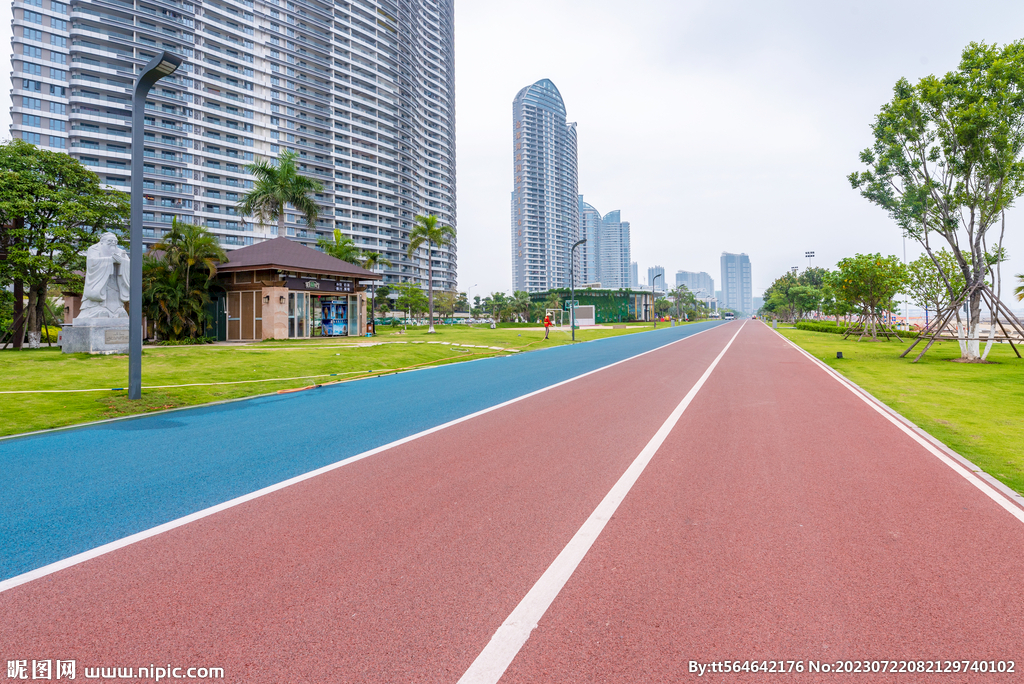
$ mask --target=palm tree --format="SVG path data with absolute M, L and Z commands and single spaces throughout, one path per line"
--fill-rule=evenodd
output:
M 353 264 L 359 264 L 361 260 L 362 255 L 352 238 L 342 234 L 338 228 L 333 231 L 333 242 L 324 238 L 318 238 L 318 247 L 328 255 Z
M 284 236 L 285 208 L 289 203 L 304 216 L 307 226 L 311 229 L 315 228 L 320 208 L 309 195 L 323 191 L 322 185 L 318 181 L 298 174 L 295 162 L 296 152 L 282 152 L 275 163 L 263 160 L 246 166 L 247 171 L 257 178 L 254 188 L 244 195 L 237 207 L 245 214 L 257 217 L 261 224 L 277 221 L 277 235 Z
M 1021 283 L 1014 291 L 1015 295 L 1019 301 L 1024 300 L 1024 274 L 1019 274 L 1015 276 Z
M 433 317 L 432 264 L 432 248 L 436 245 L 440 247 L 450 245 L 456 234 L 455 229 L 447 225 L 438 225 L 438 219 L 436 215 L 418 215 L 414 218 L 416 224 L 409 234 L 410 242 L 407 255 L 411 258 L 413 254 L 425 241 L 428 245 L 428 291 L 429 325 L 428 333 L 434 333 Z
M 227 257 L 214 236 L 200 226 L 179 222 L 175 219 L 169 232 L 143 259 L 143 302 L 148 320 L 153 322 L 160 337 L 172 340 L 196 336 L 202 333 L 207 316 L 205 308 L 210 301 L 209 288 L 217 269 L 217 263 L 226 261 Z M 206 277 L 192 280 L 193 268 L 206 270 Z
M 362 260 L 362 267 L 367 270 L 372 272 L 378 265 L 385 265 L 392 268 L 392 262 L 379 252 L 365 252 L 361 254 Z M 371 318 L 373 317 L 373 313 L 376 309 L 375 299 L 376 287 L 375 283 L 372 290 L 371 311 Z M 375 322 L 372 329 L 375 336 Z
M 168 264 L 172 268 L 184 267 L 185 271 L 184 287 L 187 292 L 191 289 L 191 271 L 193 266 L 204 266 L 207 271 L 207 282 L 216 275 L 217 263 L 227 261 L 227 257 L 216 238 L 201 226 L 188 223 L 179 223 L 176 216 L 172 221 L 171 230 L 151 249 L 164 253 Z
M 512 296 L 512 307 L 515 312 L 522 315 L 524 322 L 529 322 L 531 303 L 532 303 L 528 292 L 524 291 L 515 291 Z

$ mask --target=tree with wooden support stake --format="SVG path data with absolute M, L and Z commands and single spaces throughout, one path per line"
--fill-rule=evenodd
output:
M 972 43 L 963 51 L 959 69 L 942 77 L 928 76 L 914 85 L 902 78 L 896 84 L 892 101 L 883 106 L 873 125 L 874 145 L 860 154 L 868 170 L 848 176 L 852 186 L 866 198 L 887 210 L 906 235 L 918 241 L 934 264 L 947 289 L 951 305 L 939 313 L 911 347 L 928 337 L 927 350 L 965 303 L 968 313 L 958 332 L 962 360 L 983 360 L 990 350 L 998 329 L 1012 345 L 1014 335 L 1024 338 L 1024 330 L 1000 300 L 1000 263 L 1005 259 L 1002 244 L 1005 233 L 1005 212 L 1024 191 L 1024 57 L 1024 40 L 1002 46 Z M 932 249 L 935 241 L 947 243 L 965 284 L 959 289 Z M 985 351 L 981 352 L 981 309 L 988 308 L 991 319 Z M 1000 230 L 995 244 L 989 232 L 998 225 Z
M 845 333 L 844 340 L 854 334 L 859 334 L 858 341 L 870 333 L 872 340 L 876 340 L 879 332 L 888 340 L 891 334 L 902 342 L 898 334 L 886 323 L 887 315 L 894 307 L 894 298 L 904 285 L 907 270 L 897 256 L 883 257 L 879 254 L 864 255 L 858 254 L 853 257 L 844 259 L 838 262 L 836 271 L 827 275 L 830 290 L 853 311 L 859 311 L 859 317 Z

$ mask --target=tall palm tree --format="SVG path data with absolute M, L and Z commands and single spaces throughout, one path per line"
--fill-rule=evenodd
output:
M 413 252 L 426 242 L 428 246 L 428 291 L 429 325 L 428 333 L 435 333 L 433 322 L 432 258 L 432 250 L 435 245 L 440 247 L 450 245 L 456 234 L 455 229 L 448 225 L 438 225 L 438 217 L 434 215 L 416 215 L 415 220 L 415 226 L 409 233 L 410 243 L 408 249 L 408 255 L 411 259 Z
M 276 164 L 270 161 L 262 160 L 246 166 L 247 171 L 256 177 L 255 187 L 245 194 L 237 206 L 244 214 L 257 217 L 261 223 L 277 221 L 277 235 L 284 236 L 285 208 L 289 203 L 304 216 L 307 226 L 314 230 L 320 208 L 309 195 L 324 191 L 321 183 L 298 173 L 295 161 L 297 154 L 293 152 L 283 152 L 278 157 Z
M 362 267 L 369 271 L 374 271 L 377 265 L 385 265 L 391 268 L 392 262 L 379 252 L 365 252 L 361 254 L 362 260 Z M 372 288 L 371 313 L 371 319 L 376 309 L 375 299 L 376 287 L 375 283 Z M 375 323 L 374 325 L 374 336 L 375 334 Z
M 354 264 L 360 264 L 362 255 L 352 238 L 345 235 L 338 229 L 333 230 L 333 241 L 322 238 L 318 238 L 318 246 L 327 254 L 346 262 Z

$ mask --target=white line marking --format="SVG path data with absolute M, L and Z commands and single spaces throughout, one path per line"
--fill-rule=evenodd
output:
M 487 645 L 460 679 L 458 684 L 493 684 L 498 682 L 554 600 L 567 582 L 646 467 L 740 332 L 744 326 L 744 322 L 719 354 L 573 537 L 493 636 Z
M 1002 494 L 950 457 L 942 452 L 890 413 L 887 407 L 881 406 L 878 401 L 866 395 L 840 374 L 778 332 L 772 331 L 817 365 L 852 393 L 936 457 L 1020 521 L 1024 523 L 1024 510 L 1009 500 Z
M 0 593 L 18 586 L 157 535 L 269 494 L 341 467 L 369 457 L 529 398 L 687 340 L 714 329 L 719 326 L 714 326 L 655 348 L 495 405 L 331 464 L 222 503 L 58 561 L 0 582 Z

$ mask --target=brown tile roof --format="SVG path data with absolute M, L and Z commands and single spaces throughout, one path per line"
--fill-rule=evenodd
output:
M 228 262 L 218 265 L 218 272 L 229 272 L 275 268 L 280 270 L 348 277 L 365 280 L 381 280 L 382 276 L 291 240 L 285 237 L 280 237 L 227 252 Z

